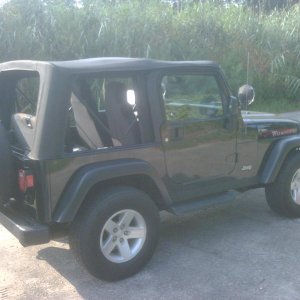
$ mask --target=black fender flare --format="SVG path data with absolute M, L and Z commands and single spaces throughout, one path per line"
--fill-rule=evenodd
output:
M 300 148 L 300 136 L 293 136 L 291 137 L 280 140 L 275 144 L 270 153 L 268 153 L 268 157 L 265 163 L 262 171 L 260 175 L 260 184 L 266 184 L 274 182 L 285 160 L 288 155 L 292 150 Z
M 59 223 L 69 223 L 74 219 L 78 211 L 86 196 L 92 187 L 101 182 L 107 180 L 122 177 L 133 175 L 145 175 L 151 178 L 159 190 L 166 205 L 171 204 L 171 200 L 168 192 L 164 184 L 153 167 L 145 161 L 133 159 L 122 159 L 120 160 L 110 161 L 88 165 L 83 167 L 76 171 L 74 175 L 72 176 L 65 189 L 53 214 L 53 221 Z

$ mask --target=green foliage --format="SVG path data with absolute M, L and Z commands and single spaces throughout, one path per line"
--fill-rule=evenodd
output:
M 275 9 L 279 10 L 280 9 L 284 9 L 289 8 L 293 5 L 299 2 L 298 0 L 245 0 L 244 2 L 250 7 L 256 11 L 259 12 L 263 11 L 264 12 L 269 12 Z
M 287 6 L 290 8 L 257 13 L 254 9 L 234 4 L 240 1 L 226 1 L 233 3 L 226 6 L 219 4 L 225 1 L 189 1 L 180 9 L 175 9 L 170 5 L 157 0 L 145 1 L 131 0 L 85 0 L 81 6 L 76 6 L 74 0 L 12 0 L 0 9 L 0 61 L 19 59 L 61 60 L 102 56 L 124 56 L 176 60 L 216 60 L 221 64 L 234 91 L 247 81 L 247 62 L 248 52 L 250 57 L 249 83 L 254 85 L 258 101 L 272 101 L 280 99 L 288 99 L 295 102 L 300 101 L 300 4 Z

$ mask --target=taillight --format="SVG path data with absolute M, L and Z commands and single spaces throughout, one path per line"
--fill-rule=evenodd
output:
M 34 186 L 34 177 L 32 173 L 30 171 L 22 169 L 19 169 L 18 174 L 18 179 L 19 187 L 20 191 L 24 193 L 26 192 L 28 188 L 33 188 Z

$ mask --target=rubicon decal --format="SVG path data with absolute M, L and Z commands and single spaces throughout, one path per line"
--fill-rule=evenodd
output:
M 296 134 L 298 132 L 297 128 L 282 128 L 278 129 L 260 129 L 258 130 L 259 138 L 265 138 L 278 137 L 283 136 Z

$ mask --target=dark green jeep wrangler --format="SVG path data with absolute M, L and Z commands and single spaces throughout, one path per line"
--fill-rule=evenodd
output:
M 105 280 L 118 280 L 132 275 L 141 269 L 153 254 L 159 235 L 159 210 L 166 210 L 175 214 L 181 214 L 234 199 L 238 192 L 265 186 L 267 202 L 274 211 L 288 217 L 300 217 L 300 147 L 299 122 L 270 114 L 253 113 L 245 110 L 242 115 L 239 107 L 246 107 L 255 98 L 252 86 L 246 85 L 239 90 L 239 100 L 233 97 L 218 65 L 210 61 L 173 62 L 125 58 L 100 58 L 62 62 L 16 61 L 0 64 L 0 221 L 25 246 L 46 243 L 58 234 L 69 234 L 71 247 L 91 274 Z

